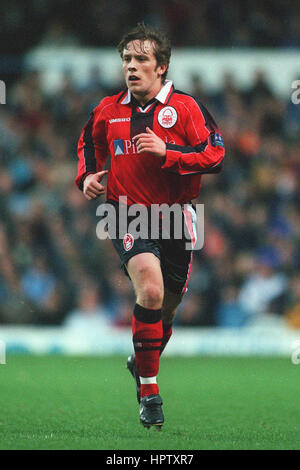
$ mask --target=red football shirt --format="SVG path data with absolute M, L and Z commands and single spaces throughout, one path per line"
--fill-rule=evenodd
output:
M 196 98 L 175 89 L 171 81 L 166 81 L 158 95 L 145 106 L 141 107 L 129 90 L 110 97 L 105 97 L 93 111 L 88 122 L 83 129 L 78 144 L 78 171 L 76 182 L 79 188 L 83 189 L 83 177 L 88 173 L 95 173 L 102 170 L 110 154 L 111 160 L 107 183 L 107 199 L 118 200 L 119 196 L 127 196 L 128 205 L 136 203 L 147 205 L 166 203 L 170 205 L 174 203 L 187 203 L 199 195 L 201 183 L 201 175 L 207 173 L 216 173 L 220 171 L 225 152 L 222 137 L 215 122 L 207 110 Z M 137 153 L 132 137 L 142 132 L 146 132 L 146 127 L 150 127 L 158 136 L 166 142 L 166 156 L 162 158 L 156 157 L 149 153 Z

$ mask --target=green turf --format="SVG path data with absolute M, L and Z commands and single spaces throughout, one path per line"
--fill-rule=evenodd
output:
M 0 449 L 99 449 L 114 450 L 135 449 L 163 450 L 202 449 L 300 449 L 300 409 L 299 392 L 300 366 L 293 365 L 288 358 L 162 358 L 159 379 L 160 390 L 164 401 L 165 424 L 161 432 L 144 429 L 139 423 L 134 383 L 125 367 L 126 357 L 72 357 L 52 356 L 38 357 L 34 356 L 8 355 L 6 365 L 0 365 L 1 390 L 0 395 Z

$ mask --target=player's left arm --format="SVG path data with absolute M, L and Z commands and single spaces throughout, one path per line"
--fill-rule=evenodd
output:
M 189 145 L 184 146 L 166 143 L 166 154 L 163 160 L 162 169 L 183 175 L 194 174 L 217 173 L 221 171 L 223 161 L 225 154 L 223 138 L 214 120 L 210 114 L 202 104 L 191 98 L 191 100 L 183 105 L 184 123 L 184 127 L 187 141 Z

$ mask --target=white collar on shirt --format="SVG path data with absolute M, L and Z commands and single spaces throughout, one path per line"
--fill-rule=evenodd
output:
M 163 104 L 165 104 L 166 99 L 168 95 L 173 84 L 174 83 L 170 80 L 166 80 L 164 85 L 159 92 L 155 97 L 155 99 L 159 101 Z M 121 104 L 129 104 L 131 100 L 131 94 L 130 90 L 127 90 L 127 92 L 122 101 L 121 100 Z

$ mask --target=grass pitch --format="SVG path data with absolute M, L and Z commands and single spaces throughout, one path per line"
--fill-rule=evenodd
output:
M 165 424 L 161 432 L 143 429 L 139 422 L 134 382 L 125 366 L 127 357 L 91 357 L 35 356 L 7 355 L 7 365 L 0 365 L 0 449 L 79 449 L 134 450 L 139 449 L 164 450 L 241 449 L 300 449 L 300 405 L 299 398 L 300 366 L 293 365 L 288 358 L 162 358 L 159 376 L 160 392 L 164 401 Z

